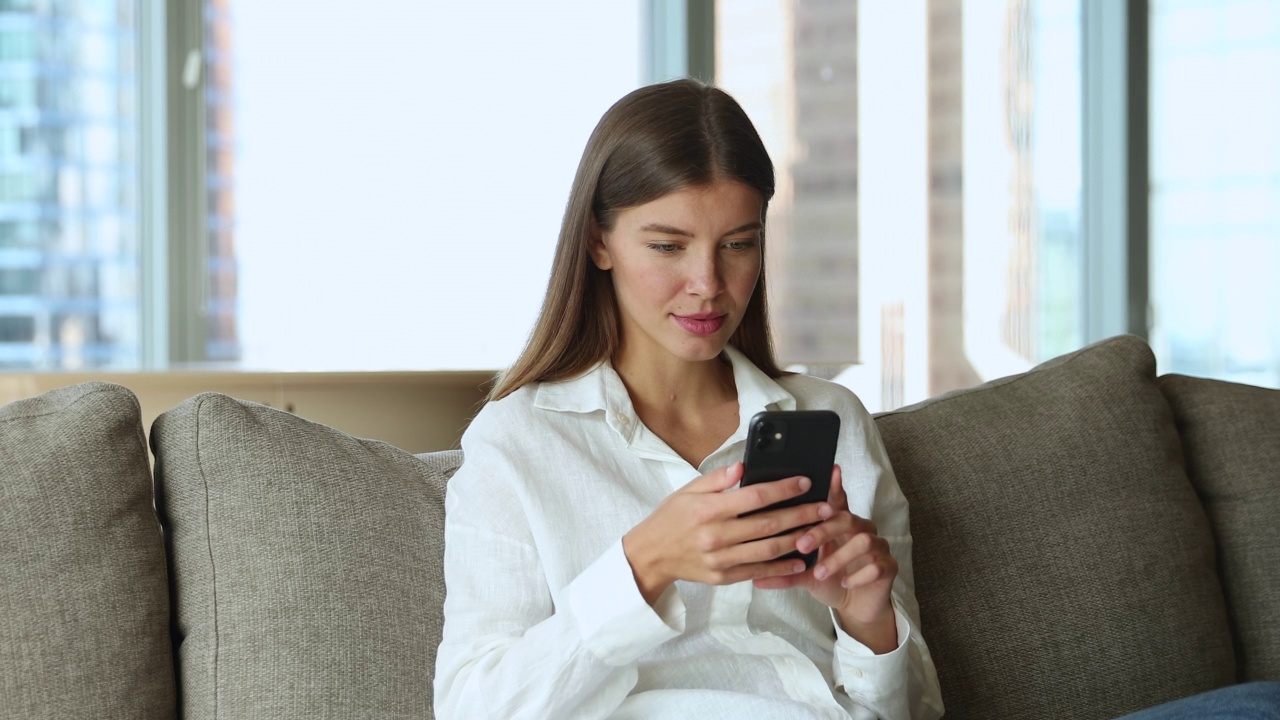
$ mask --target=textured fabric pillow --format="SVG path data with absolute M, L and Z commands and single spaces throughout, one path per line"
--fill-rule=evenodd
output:
M 1240 681 L 1280 680 L 1280 392 L 1246 385 L 1167 374 L 1158 383 L 1171 404 L 1182 439 L 1189 475 L 1207 510 L 1217 544 L 1220 568 L 1234 634 Z
M 916 585 L 924 632 L 937 666 L 948 718 L 1106 718 L 1235 682 L 1235 662 L 1208 521 L 1183 468 L 1179 440 L 1170 409 L 1155 382 L 1155 358 L 1141 339 L 1122 335 L 1050 361 L 1031 371 L 878 416 L 878 425 L 911 508 Z
M 151 438 L 156 452 L 157 503 L 167 531 L 175 588 L 181 706 L 185 718 L 289 717 L 294 718 L 431 718 L 435 654 L 443 621 L 443 506 L 445 482 L 462 459 L 460 452 L 435 453 L 421 459 L 383 443 L 359 439 L 283 412 L 216 394 L 202 394 L 158 417 Z
M 169 629 L 169 603 L 163 542 L 152 504 L 151 480 L 138 403 L 129 389 L 107 383 L 95 382 L 62 388 L 0 408 L 0 612 L 0 718 L 172 718 L 176 709 Z

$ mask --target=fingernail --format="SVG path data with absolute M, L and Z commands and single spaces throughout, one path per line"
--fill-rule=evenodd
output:
M 814 575 L 816 579 L 821 580 L 826 578 L 828 574 L 827 569 L 823 566 L 818 566 L 814 571 Z
M 805 477 L 801 477 L 799 480 L 799 485 L 802 492 L 809 490 L 812 484 L 809 478 Z
M 798 549 L 802 552 L 809 552 L 812 548 L 814 543 L 811 538 L 806 536 L 801 538 L 798 543 Z
M 820 519 L 825 520 L 831 518 L 834 511 L 830 505 L 824 503 L 819 507 L 818 512 Z
M 803 561 L 796 561 L 792 567 L 792 574 L 802 573 L 805 569 L 805 565 Z

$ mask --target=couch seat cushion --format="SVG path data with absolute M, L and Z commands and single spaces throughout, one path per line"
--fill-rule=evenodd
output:
M 1215 536 L 1241 681 L 1280 680 L 1280 391 L 1232 383 L 1169 374 L 1158 381 L 1171 405 L 1181 434 L 1189 475 L 1205 506 Z
M 0 408 L 0 717 L 38 720 L 42 718 L 172 718 L 175 711 L 175 687 L 169 631 L 169 602 L 163 542 L 152 503 L 150 472 L 137 399 L 126 387 L 94 382 L 62 388 Z
M 442 625 L 443 498 L 445 481 L 460 462 L 460 452 L 437 453 L 421 459 L 384 443 L 359 439 L 281 411 L 215 394 L 202 394 L 157 418 L 151 437 L 157 456 L 157 500 L 168 535 L 175 589 L 181 700 L 186 718 L 291 717 L 304 718 L 431 718 L 435 654 Z
M 916 586 L 924 633 L 936 663 L 948 718 L 1107 718 L 1235 681 L 1235 663 L 1209 523 L 1183 468 L 1178 436 L 1170 409 L 1155 382 L 1155 358 L 1142 340 L 1124 335 L 1058 358 L 1031 371 L 878 416 L 878 425 L 911 508 Z

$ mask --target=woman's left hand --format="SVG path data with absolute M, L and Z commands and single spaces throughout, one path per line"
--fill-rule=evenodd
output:
M 811 552 L 815 546 L 819 549 L 818 561 L 811 570 L 795 575 L 756 579 L 753 584 L 762 589 L 806 588 L 817 600 L 835 611 L 847 633 L 877 653 L 887 652 L 897 647 L 896 624 L 890 591 L 898 571 L 898 564 L 891 554 L 888 542 L 879 536 L 874 522 L 849 513 L 839 465 L 833 468 L 829 497 L 830 513 L 825 508 L 819 511 L 826 519 L 806 532 L 797 542 L 799 552 Z

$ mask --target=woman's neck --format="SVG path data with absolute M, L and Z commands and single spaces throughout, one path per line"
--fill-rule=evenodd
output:
M 720 357 L 703 362 L 629 362 L 625 359 L 614 360 L 614 367 L 624 383 L 640 421 L 693 467 L 698 468 L 710 454 L 722 445 L 739 425 L 739 410 L 736 387 L 731 366 Z
M 690 362 L 671 358 L 666 361 L 621 355 L 612 361 L 637 409 L 648 408 L 687 417 L 698 415 L 707 408 L 716 407 L 730 400 L 736 400 L 737 392 L 731 365 L 721 357 L 701 362 Z

